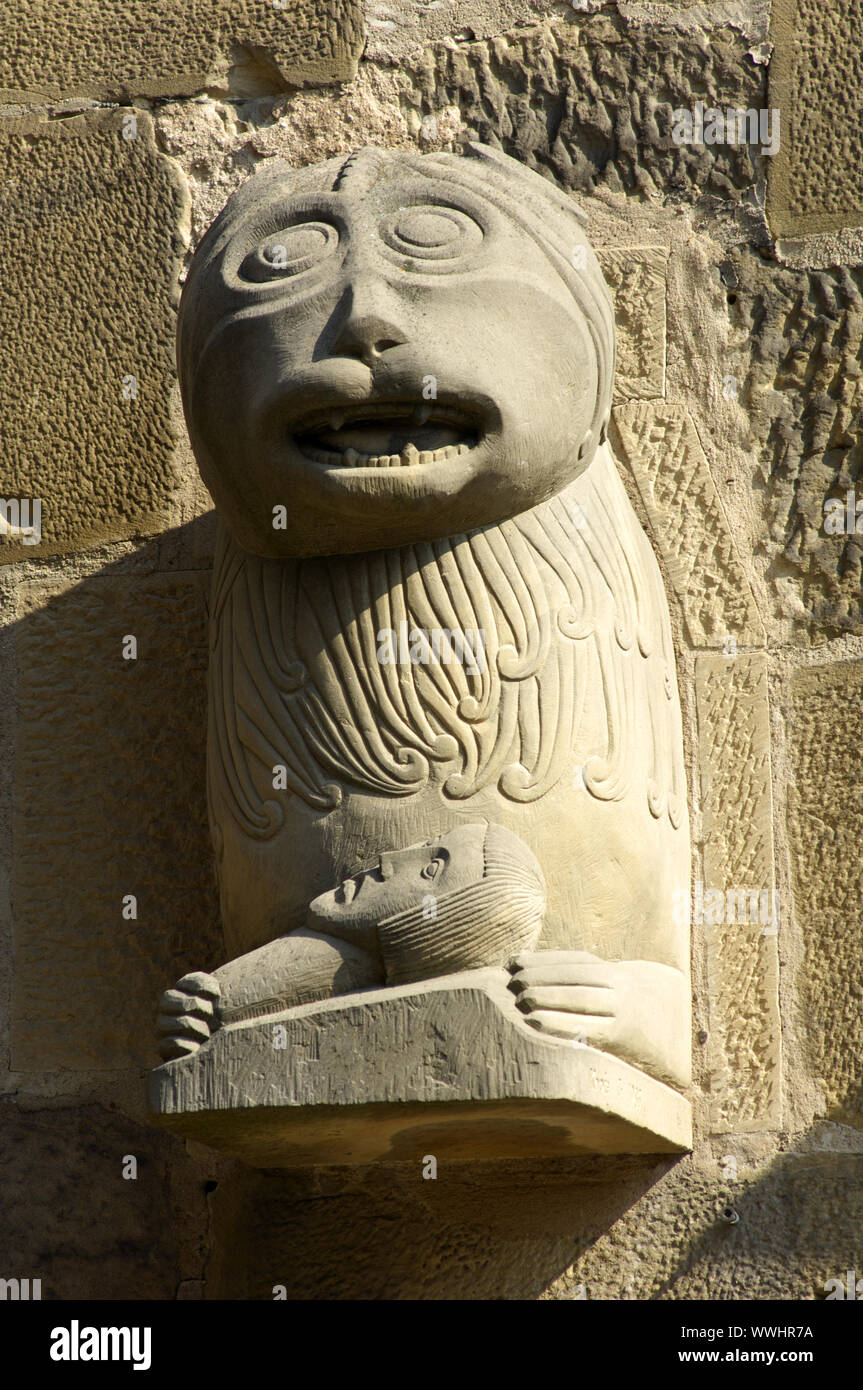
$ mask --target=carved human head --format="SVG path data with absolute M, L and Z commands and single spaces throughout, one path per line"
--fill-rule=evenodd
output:
M 298 171 L 275 159 L 235 193 L 200 243 L 184 289 L 178 329 L 178 363 L 186 419 L 202 476 L 240 545 L 254 554 L 271 558 L 351 553 L 431 540 L 500 522 L 555 494 L 589 465 L 608 418 L 614 371 L 614 310 L 576 205 L 551 182 L 492 148 L 468 143 L 461 155 L 412 153 L 371 148 Z
M 431 840 L 380 856 L 377 864 L 315 899 L 310 906 L 308 924 L 316 930 L 362 942 L 373 927 L 389 984 L 402 983 L 486 965 L 501 964 L 521 950 L 529 949 L 539 936 L 546 904 L 545 879 L 534 855 L 517 835 L 496 824 L 479 823 L 459 826 Z

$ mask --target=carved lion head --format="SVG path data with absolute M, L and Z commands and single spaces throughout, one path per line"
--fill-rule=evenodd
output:
M 350 157 L 297 171 L 276 160 L 234 194 L 197 249 L 183 294 L 178 331 L 178 361 L 185 413 L 202 476 L 241 547 L 264 558 L 349 554 L 461 534 L 518 515 L 558 492 L 589 465 L 608 419 L 614 372 L 614 310 L 575 203 L 548 181 L 492 148 L 468 143 L 462 155 L 363 149 Z

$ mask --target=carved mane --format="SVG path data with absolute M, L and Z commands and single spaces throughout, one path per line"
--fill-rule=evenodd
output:
M 645 767 L 643 794 L 653 816 L 679 826 L 685 803 L 679 712 L 665 596 L 656 560 L 626 496 L 607 445 L 602 445 L 588 470 L 558 496 L 509 521 L 441 541 L 324 560 L 270 561 L 242 553 L 223 528 L 214 577 L 211 632 L 208 778 L 212 804 L 226 805 L 248 835 L 269 839 L 283 823 L 283 807 L 269 794 L 275 765 L 284 766 L 288 791 L 322 812 L 338 806 L 345 787 L 376 795 L 409 797 L 436 780 L 446 800 L 463 802 L 490 785 L 515 803 L 538 800 L 580 761 L 586 790 L 598 800 L 621 800 Z M 403 620 L 412 628 L 485 631 L 485 668 L 472 674 L 463 664 L 380 664 L 376 637 L 381 628 L 397 630 Z M 648 756 L 642 746 L 649 727 Z

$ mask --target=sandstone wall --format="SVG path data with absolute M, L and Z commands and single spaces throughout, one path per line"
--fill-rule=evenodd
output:
M 201 0 L 196 4 L 6 0 L 0 20 L 0 435 L 0 494 L 42 500 L 41 543 L 0 536 L 0 966 L 2 970 L 2 1276 L 42 1277 L 44 1298 L 270 1298 L 277 1283 L 293 1298 L 823 1298 L 825 1282 L 860 1264 L 863 1208 L 861 785 L 857 744 L 863 682 L 861 537 L 826 531 L 824 505 L 862 487 L 863 233 L 860 54 L 848 0 L 725 0 L 675 4 L 462 0 L 427 6 L 404 0 Z M 777 894 L 779 924 L 693 926 L 696 1150 L 682 1161 L 616 1159 L 441 1166 L 437 1181 L 423 1181 L 420 1163 L 290 1174 L 256 1172 L 159 1133 L 146 1122 L 144 1075 L 156 1060 L 151 1028 L 156 995 L 185 971 L 222 961 L 204 791 L 206 610 L 214 533 L 212 507 L 194 468 L 176 396 L 172 331 L 182 279 L 197 240 L 229 194 L 272 156 L 304 165 L 363 144 L 449 150 L 467 136 L 498 144 L 578 197 L 616 299 L 620 340 L 613 441 L 630 494 L 658 554 L 670 596 L 685 720 L 696 883 Z M 694 106 L 780 111 L 780 149 L 674 143 L 672 111 Z M 137 661 L 121 656 L 128 635 L 137 638 Z

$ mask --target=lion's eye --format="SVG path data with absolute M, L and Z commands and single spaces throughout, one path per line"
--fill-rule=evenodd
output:
M 320 222 L 310 222 L 293 226 L 265 239 L 245 258 L 239 271 L 243 278 L 257 282 L 298 275 L 311 268 L 332 254 L 338 245 L 338 233 L 332 225 Z
M 391 249 L 419 261 L 450 261 L 465 255 L 476 247 L 483 238 L 482 228 L 461 210 L 430 205 L 405 208 L 386 219 L 379 228 L 381 237 Z

